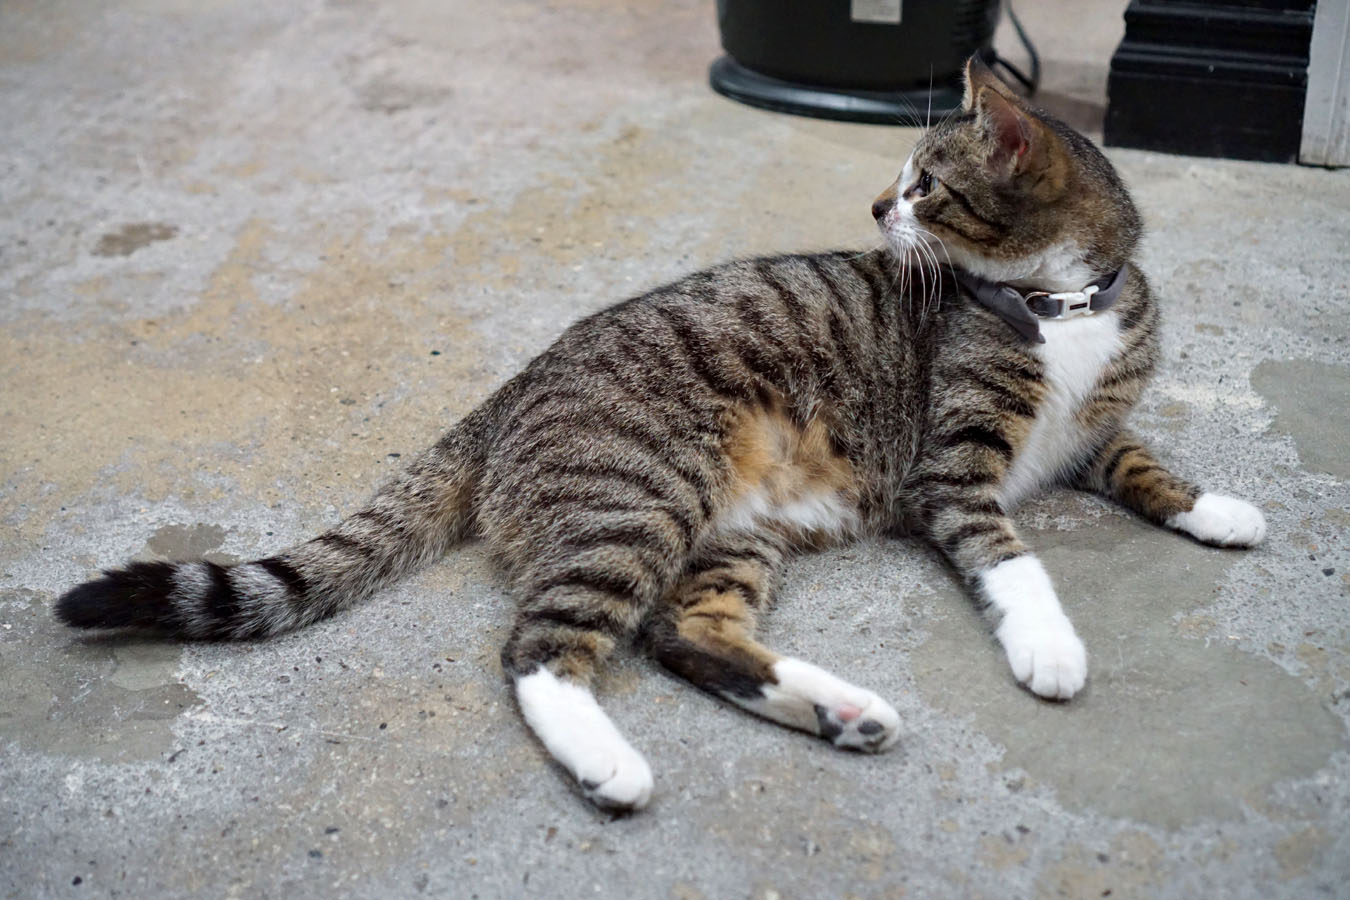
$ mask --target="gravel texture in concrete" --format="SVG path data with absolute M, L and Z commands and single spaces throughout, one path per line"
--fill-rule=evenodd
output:
M 191 645 L 76 635 L 53 622 L 50 603 L 71 584 L 130 557 L 240 559 L 271 553 L 332 523 L 583 314 L 682 273 L 739 254 L 874 244 L 869 203 L 896 173 L 917 132 L 785 117 L 737 106 L 706 89 L 705 66 L 718 52 L 712 2 L 253 0 L 15 0 L 0 5 L 0 709 L 0 897 L 757 897 L 1345 897 L 1350 878 L 1350 486 L 1350 173 L 1111 151 L 1149 223 L 1143 262 L 1166 306 L 1165 364 L 1134 423 L 1178 472 L 1261 506 L 1271 527 L 1266 545 L 1247 554 L 1205 548 L 1088 497 L 1061 491 L 1028 504 L 1016 519 L 1044 560 L 1090 652 L 1090 686 L 1069 704 L 1045 704 L 1015 686 L 987 629 L 937 559 L 913 543 L 880 539 L 794 562 L 765 640 L 886 695 L 907 723 L 899 749 L 876 758 L 847 754 L 740 713 L 632 657 L 619 660 L 600 685 L 601 700 L 655 769 L 657 794 L 646 813 L 616 820 L 587 806 L 519 721 L 496 658 L 511 613 L 499 580 L 474 544 L 344 616 L 265 644 Z M 1025 11 L 1046 58 L 1045 103 L 1087 130 L 1100 125 L 1107 57 L 1119 35 L 1122 3 L 1055 1 Z

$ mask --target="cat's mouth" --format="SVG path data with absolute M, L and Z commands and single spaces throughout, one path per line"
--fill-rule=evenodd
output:
M 941 281 L 939 270 L 942 265 L 951 265 L 951 258 L 939 237 L 912 221 L 912 213 L 905 217 L 901 209 L 892 209 L 878 219 L 878 225 L 885 242 L 897 260 L 896 282 L 900 293 L 921 310 L 926 310 L 938 301 L 938 285 Z
M 915 254 L 945 254 L 945 248 L 940 238 L 919 223 L 910 204 L 896 198 L 888 191 L 873 206 L 873 212 L 878 228 L 886 242 L 897 255 L 903 257 Z
M 878 223 L 882 236 L 896 256 L 909 265 L 922 265 L 935 268 L 939 260 L 949 263 L 950 259 L 946 247 L 938 236 L 927 230 L 899 220 L 888 222 L 889 216 Z

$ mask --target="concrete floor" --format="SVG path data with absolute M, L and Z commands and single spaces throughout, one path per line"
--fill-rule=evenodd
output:
M 475 546 L 336 620 L 271 642 L 217 647 L 78 637 L 50 619 L 52 598 L 96 569 L 135 555 L 240 559 L 270 553 L 331 523 L 582 314 L 686 271 L 737 254 L 875 243 L 868 207 L 915 141 L 913 130 L 816 122 L 749 110 L 711 94 L 703 79 L 718 46 L 712 3 L 509 0 L 500 3 L 12 0 L 0 6 L 0 799 L 0 897 L 711 897 L 1290 897 L 1350 895 L 1350 550 L 1350 413 L 1350 173 L 1112 151 L 1150 223 L 1144 262 L 1166 305 L 1165 366 L 1134 421 L 1179 471 L 1264 508 L 1271 537 L 1250 554 L 1206 549 L 1083 496 L 1060 492 L 1028 505 L 1017 518 L 1048 566 L 1092 656 L 1089 689 L 1068 705 L 1042 704 L 1014 686 L 988 633 L 935 559 L 910 543 L 878 540 L 795 563 L 766 639 L 883 693 L 908 722 L 901 748 L 877 758 L 844 754 L 731 709 L 630 658 L 603 682 L 603 701 L 655 768 L 658 793 L 646 814 L 614 820 L 586 806 L 525 732 L 495 662 L 509 613 L 498 582 Z M 1046 103 L 1086 128 L 1100 122 L 1106 70 L 1123 3 L 1059 0 L 1025 12 L 1046 56 Z

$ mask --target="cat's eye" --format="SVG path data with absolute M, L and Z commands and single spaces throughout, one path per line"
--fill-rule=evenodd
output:
M 931 193 L 935 183 L 935 180 L 929 171 L 923 169 L 918 180 L 915 185 L 914 194 L 918 197 L 924 197 Z
M 904 198 L 912 201 L 928 196 L 938 182 L 928 170 L 921 170 L 919 177 L 904 193 Z

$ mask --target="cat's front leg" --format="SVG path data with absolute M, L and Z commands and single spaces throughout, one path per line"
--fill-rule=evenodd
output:
M 973 587 L 998 621 L 995 631 L 1017 681 L 1044 698 L 1066 700 L 1083 688 L 1087 675 L 1086 650 L 1060 604 L 1049 577 L 1038 558 L 1021 543 L 1010 521 L 991 495 L 992 483 L 967 483 L 969 475 L 944 484 L 929 482 L 930 500 L 925 518 L 927 535 Z
M 1080 486 L 1104 495 L 1159 525 L 1183 532 L 1204 543 L 1227 547 L 1253 547 L 1262 541 L 1267 530 L 1262 512 L 1246 501 L 1201 490 L 1168 472 L 1136 436 L 1123 430 L 1097 453 Z
M 1066 700 L 1084 687 L 1087 675 L 1086 650 L 1061 606 L 1044 567 L 1034 554 L 1026 553 L 983 570 L 978 577 L 978 587 L 983 598 L 1002 616 L 995 633 L 1003 647 L 1015 678 L 1035 693 L 1046 698 Z

